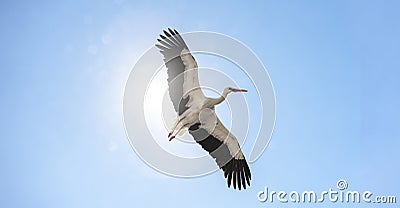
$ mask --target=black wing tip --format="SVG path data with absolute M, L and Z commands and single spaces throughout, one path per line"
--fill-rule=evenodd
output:
M 166 30 L 163 30 L 163 32 L 167 37 L 171 37 L 171 33 L 170 35 Z
M 174 31 L 170 28 L 168 28 L 168 29 L 170 33 L 170 34 L 175 35 L 176 35 Z
M 166 35 L 167 37 L 176 36 L 174 35 L 179 35 L 179 33 L 176 29 L 172 29 L 168 27 L 167 29 L 163 30 L 164 35 Z M 160 35 L 163 39 L 167 38 L 161 34 Z
M 164 29 L 162 33 L 159 35 L 161 38 L 162 39 L 157 39 L 158 41 L 159 42 L 166 46 L 170 48 L 179 49 L 179 56 L 182 49 L 183 51 L 183 48 L 187 48 L 187 47 L 184 41 L 176 29 L 166 28 L 168 29 Z
M 179 34 L 179 32 L 175 29 L 171 29 L 173 28 L 169 27 L 166 29 L 172 34 Z
M 170 28 L 166 28 L 168 29 L 163 30 L 163 33 L 169 37 L 174 35 L 178 34 L 174 28 L 174 30 Z
M 227 178 L 227 183 L 229 189 L 232 183 L 234 189 L 243 190 L 250 186 L 251 175 L 249 167 L 245 159 L 236 159 L 232 158 L 226 165 L 220 168 L 224 171 L 224 177 Z

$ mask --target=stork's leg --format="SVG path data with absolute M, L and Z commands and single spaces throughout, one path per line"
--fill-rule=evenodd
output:
M 183 125 L 182 122 L 179 122 L 179 125 L 177 125 L 176 130 L 170 133 L 169 137 L 168 135 L 169 141 L 170 141 L 176 137 L 183 128 L 187 126 L 187 124 Z
M 180 121 L 178 121 L 175 125 L 171 131 L 170 133 L 169 131 L 168 137 L 170 137 L 173 133 L 177 127 Z
M 175 137 L 179 131 L 182 127 L 183 126 L 181 121 L 180 120 L 171 132 L 170 132 L 168 136 L 169 140 L 170 141 L 175 138 Z
M 179 116 L 175 125 L 172 129 L 170 133 L 169 131 L 168 138 L 169 138 L 177 128 L 179 124 L 183 120 L 184 116 L 181 117 Z

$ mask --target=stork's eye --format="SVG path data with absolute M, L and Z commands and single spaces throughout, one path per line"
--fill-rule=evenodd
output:
M 230 87 L 227 89 L 232 90 L 232 88 Z

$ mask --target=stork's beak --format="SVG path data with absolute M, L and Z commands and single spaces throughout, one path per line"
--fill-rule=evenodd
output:
M 245 89 L 232 89 L 233 92 L 249 92 Z

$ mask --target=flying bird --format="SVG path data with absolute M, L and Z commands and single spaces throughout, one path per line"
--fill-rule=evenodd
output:
M 160 37 L 156 46 L 160 49 L 160 53 L 163 55 L 165 64 L 167 68 L 168 78 L 169 96 L 178 115 L 177 121 L 172 130 L 168 135 L 170 141 L 183 132 L 187 130 L 193 136 L 194 140 L 214 158 L 217 164 L 223 171 L 229 188 L 233 184 L 234 189 L 246 189 L 246 184 L 250 187 L 251 173 L 244 155 L 236 138 L 221 122 L 218 118 L 215 112 L 215 106 L 221 103 L 226 99 L 228 94 L 234 92 L 246 92 L 248 90 L 226 87 L 219 98 L 209 98 L 204 95 L 200 87 L 198 76 L 198 66 L 196 61 L 191 54 L 187 45 L 179 33 L 175 30 L 168 28 L 168 31 L 164 30 Z

